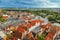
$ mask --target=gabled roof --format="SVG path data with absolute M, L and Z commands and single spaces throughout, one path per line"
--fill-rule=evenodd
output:
M 31 28 L 30 27 L 35 25 L 37 23 L 43 23 L 45 21 L 41 20 L 35 20 L 31 21 L 31 23 L 27 24 L 27 28 Z
M 17 31 L 19 32 L 23 32 L 24 33 L 26 31 L 24 27 L 24 25 L 20 25 L 19 27 L 18 25 Z

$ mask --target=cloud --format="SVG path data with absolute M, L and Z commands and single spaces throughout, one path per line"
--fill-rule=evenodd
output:
M 0 0 L 0 7 L 16 7 L 29 8 L 56 8 L 60 7 L 60 1 L 58 0 L 54 1 L 56 0 L 51 1 L 53 0 L 7 0 L 3 1 L 5 0 Z
M 56 3 L 54 2 L 49 1 L 51 0 L 41 0 L 41 1 L 43 4 L 42 8 L 43 7 L 44 7 L 48 8 L 46 7 L 51 8 L 55 8 L 60 7 L 60 3 L 59 5 L 56 1 Z M 54 0 L 54 1 L 55 1 L 56 0 Z

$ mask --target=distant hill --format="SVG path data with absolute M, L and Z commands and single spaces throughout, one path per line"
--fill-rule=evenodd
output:
M 47 10 L 60 13 L 60 8 L 0 8 L 0 9 L 7 10 L 18 10 L 16 11 L 23 10 L 31 10 L 36 11 L 43 10 Z

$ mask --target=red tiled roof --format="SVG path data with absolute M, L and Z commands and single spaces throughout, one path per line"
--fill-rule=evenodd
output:
M 32 39 L 30 38 L 34 37 L 32 32 L 30 32 L 30 33 L 26 35 L 27 40 L 28 39 Z
M 25 29 L 21 28 L 18 28 L 17 31 L 21 32 L 25 32 Z
M 55 32 L 52 32 L 48 33 L 48 34 L 44 40 L 53 40 L 53 36 L 55 35 Z
M 31 28 L 32 25 L 33 27 L 36 23 L 37 22 L 43 23 L 43 20 L 33 20 L 35 21 L 31 21 L 31 23 L 27 24 L 27 28 Z M 17 31 L 21 32 L 25 32 L 26 31 L 24 27 L 25 27 L 24 24 L 23 25 L 19 25 L 17 29 Z
M 38 24 L 38 22 L 43 23 L 45 21 L 41 20 L 34 20 L 33 22 L 32 20 L 30 24 L 27 24 L 27 28 L 31 28 L 30 27 L 35 25 L 37 21 Z
M 25 32 L 24 25 L 20 25 L 17 29 L 18 32 Z
M 8 16 L 3 16 L 3 18 L 8 18 Z
M 35 25 L 36 23 L 37 22 L 32 22 L 28 24 L 27 23 L 27 28 L 31 28 L 30 27 Z

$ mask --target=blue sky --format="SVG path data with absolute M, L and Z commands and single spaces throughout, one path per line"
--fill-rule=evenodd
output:
M 60 8 L 60 0 L 0 0 L 0 8 L 6 7 L 19 8 Z

